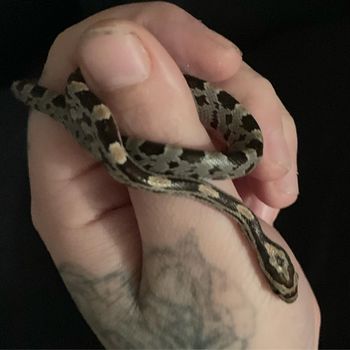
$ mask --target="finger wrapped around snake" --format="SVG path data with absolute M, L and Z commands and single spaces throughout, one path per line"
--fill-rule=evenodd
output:
M 60 94 L 30 81 L 18 81 L 13 83 L 12 90 L 16 97 L 29 106 L 48 115 L 65 126 L 75 139 L 98 160 L 103 162 L 111 176 L 119 182 L 128 186 L 153 192 L 187 196 L 203 202 L 229 215 L 236 220 L 255 251 L 261 269 L 274 293 L 287 303 L 296 301 L 298 277 L 290 258 L 284 249 L 265 235 L 255 214 L 239 200 L 221 190 L 207 181 L 230 178 L 235 179 L 246 175 L 254 169 L 263 153 L 263 140 L 261 131 L 256 121 L 237 100 L 225 91 L 213 87 L 210 83 L 191 76 L 185 76 L 195 101 L 201 122 L 207 128 L 212 128 L 218 132 L 227 146 L 226 153 L 183 148 L 174 145 L 164 144 L 128 137 L 121 134 L 109 108 L 98 99 L 89 89 L 79 69 L 70 75 L 64 94 Z

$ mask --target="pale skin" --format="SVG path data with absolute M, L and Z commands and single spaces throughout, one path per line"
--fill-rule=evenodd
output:
M 231 42 L 210 30 L 181 9 L 166 3 L 148 3 L 115 7 L 95 15 L 61 33 L 52 45 L 40 83 L 56 91 L 63 91 L 68 76 L 77 66 L 81 68 L 89 86 L 111 109 L 123 133 L 156 141 L 203 149 L 214 149 L 211 140 L 199 121 L 192 98 L 181 71 L 214 82 L 234 95 L 255 117 L 262 128 L 265 141 L 264 158 L 255 171 L 244 180 L 216 182 L 223 190 L 242 199 L 259 217 L 267 235 L 288 250 L 300 276 L 298 301 L 287 305 L 274 295 L 267 286 L 251 248 L 235 223 L 225 215 L 194 200 L 129 189 L 119 184 L 110 177 L 104 167 L 83 150 L 61 125 L 39 112 L 33 112 L 29 120 L 29 164 L 33 221 L 81 312 L 104 346 L 110 348 L 317 348 L 320 320 L 317 302 L 300 267 L 273 224 L 280 209 L 293 203 L 297 199 L 296 133 L 293 120 L 268 81 L 243 62 L 240 52 Z

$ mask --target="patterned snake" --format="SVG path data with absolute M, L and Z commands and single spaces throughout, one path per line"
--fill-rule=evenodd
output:
M 244 204 L 203 179 L 221 179 L 242 177 L 252 170 L 262 156 L 263 147 L 262 134 L 254 118 L 230 95 L 225 91 L 212 87 L 209 83 L 190 76 L 185 76 L 194 98 L 201 121 L 206 128 L 212 128 L 218 131 L 227 145 L 227 152 L 209 152 L 183 148 L 122 136 L 110 111 L 88 88 L 80 71 L 78 70 L 70 75 L 64 95 L 49 90 L 31 81 L 17 81 L 12 84 L 12 90 L 18 99 L 35 109 L 47 114 L 64 125 L 78 142 L 104 164 L 113 178 L 125 185 L 154 192 L 188 196 L 199 200 L 230 215 L 237 221 L 256 252 L 260 266 L 272 290 L 283 300 L 289 304 L 297 299 L 298 276 L 288 255 L 282 247 L 271 240 L 264 234 L 257 218 Z

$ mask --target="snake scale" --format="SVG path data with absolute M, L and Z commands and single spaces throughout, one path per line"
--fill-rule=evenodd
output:
M 92 153 L 98 160 L 102 161 L 113 178 L 125 185 L 154 192 L 188 196 L 201 201 L 233 217 L 239 224 L 255 251 L 261 268 L 272 290 L 283 300 L 289 304 L 297 298 L 298 276 L 286 251 L 279 245 L 268 238 L 264 233 L 255 214 L 241 202 L 204 179 L 240 178 L 253 170 L 263 153 L 263 143 L 262 134 L 256 120 L 233 97 L 223 90 L 215 88 L 209 83 L 188 75 L 185 76 L 194 98 L 201 121 L 206 128 L 212 128 L 218 131 L 227 145 L 227 151 L 223 153 L 189 149 L 122 136 L 110 111 L 88 88 L 79 69 L 70 75 L 64 95 L 57 93 L 30 81 L 17 81 L 12 84 L 12 91 L 17 98 L 29 106 L 50 116 L 62 124 L 82 146 Z

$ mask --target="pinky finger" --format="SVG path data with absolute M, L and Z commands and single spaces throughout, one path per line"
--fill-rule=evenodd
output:
M 253 177 L 249 177 L 250 191 L 254 192 L 255 196 L 268 205 L 275 208 L 281 208 L 289 206 L 295 202 L 299 193 L 297 165 L 297 141 L 295 124 L 292 118 L 288 113 L 284 113 L 281 118 L 283 127 L 283 134 L 287 142 L 289 154 L 291 155 L 291 168 L 285 175 L 277 179 L 270 181 L 264 181 Z

